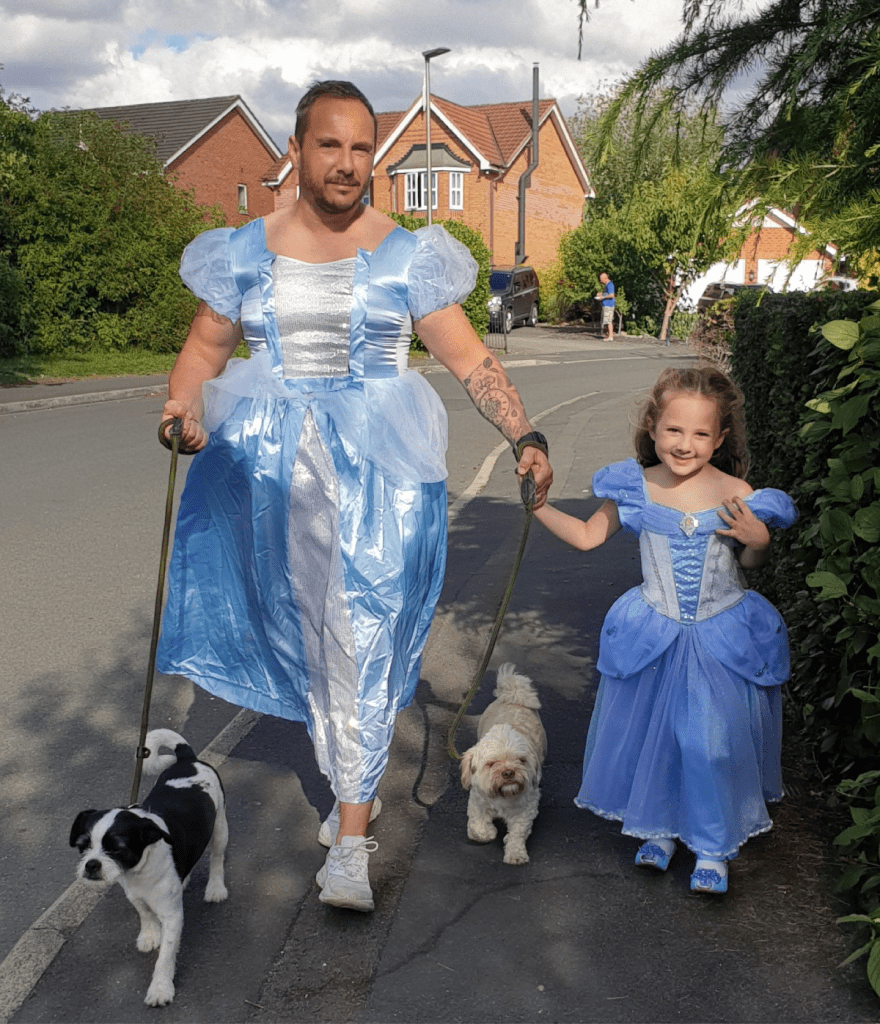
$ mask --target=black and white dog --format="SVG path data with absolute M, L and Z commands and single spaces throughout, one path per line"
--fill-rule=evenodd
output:
M 221 902 L 228 896 L 224 880 L 224 859 L 228 838 L 224 791 L 217 771 L 197 758 L 193 750 L 179 734 L 167 729 L 156 729 L 147 734 L 146 745 L 150 753 L 143 766 L 146 774 L 161 774 L 147 797 L 139 805 L 102 811 L 89 809 L 77 815 L 69 840 L 82 854 L 76 873 L 83 881 L 101 883 L 119 882 L 141 918 L 136 948 L 143 952 L 160 949 L 145 1003 L 152 1006 L 166 1005 L 174 999 L 174 972 L 183 924 L 182 896 L 189 874 L 210 843 L 210 863 L 205 902 Z M 175 753 L 159 755 L 162 746 Z

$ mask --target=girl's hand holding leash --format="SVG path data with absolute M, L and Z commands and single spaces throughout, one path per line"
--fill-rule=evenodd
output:
M 716 531 L 719 535 L 731 537 L 745 548 L 739 555 L 740 564 L 745 568 L 756 568 L 763 564 L 769 555 L 770 535 L 766 526 L 753 513 L 743 498 L 735 497 L 723 501 L 724 508 L 719 510 L 719 515 L 729 528 L 725 530 L 720 529 Z

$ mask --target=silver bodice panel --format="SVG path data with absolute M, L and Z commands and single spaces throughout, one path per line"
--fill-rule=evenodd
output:
M 715 534 L 676 537 L 644 530 L 639 536 L 643 576 L 642 594 L 647 603 L 664 616 L 685 623 L 707 619 L 737 604 L 745 594 L 745 583 L 731 542 Z
M 276 314 L 283 358 L 283 375 L 288 378 L 345 377 L 349 372 L 350 330 L 355 259 L 351 258 L 323 264 L 312 264 L 279 255 L 272 266 Z

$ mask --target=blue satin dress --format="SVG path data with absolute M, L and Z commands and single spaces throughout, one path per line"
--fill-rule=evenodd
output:
M 446 550 L 446 411 L 423 376 L 406 368 L 413 321 L 465 298 L 473 288 L 477 268 L 467 249 L 436 225 L 414 234 L 397 227 L 371 252 L 360 250 L 352 261 L 344 309 L 336 302 L 335 323 L 346 328 L 341 340 L 323 329 L 321 315 L 302 318 L 303 330 L 281 337 L 281 260 L 267 250 L 262 219 L 238 229 L 207 231 L 186 248 L 180 269 L 185 283 L 216 312 L 242 324 L 251 358 L 231 360 L 223 374 L 204 386 L 207 447 L 193 458 L 180 504 L 157 665 L 162 673 L 183 675 L 232 704 L 307 724 L 318 762 L 340 800 L 359 804 L 373 798 L 385 767 L 397 712 L 413 700 L 422 654 L 443 580 Z M 321 287 L 286 296 L 286 308 L 322 309 Z M 306 281 L 321 282 L 322 266 L 301 264 Z
M 773 827 L 765 802 L 781 800 L 781 687 L 790 673 L 788 636 L 781 616 L 767 600 L 745 587 L 732 540 L 713 531 L 727 528 L 716 509 L 686 514 L 651 501 L 640 465 L 633 458 L 604 468 L 593 477 L 593 493 L 616 503 L 622 526 L 639 537 L 644 582 L 615 601 L 602 626 L 598 667 L 601 679 L 586 743 L 582 786 L 574 803 L 606 818 L 621 821 L 623 833 L 641 838 L 678 838 L 700 857 L 722 860 L 736 857 L 743 842 Z M 791 526 L 798 511 L 784 492 L 761 488 L 744 499 L 754 514 L 771 528 Z

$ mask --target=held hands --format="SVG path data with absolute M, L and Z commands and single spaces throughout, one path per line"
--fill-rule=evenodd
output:
M 532 446 L 528 446 L 524 448 L 516 470 L 518 477 L 523 478 L 531 470 L 535 481 L 536 493 L 534 508 L 539 510 L 544 504 L 553 479 L 553 472 L 546 454 L 539 448 Z
M 163 408 L 162 420 L 177 418 L 183 419 L 182 429 L 179 442 L 179 450 L 184 453 L 194 453 L 201 450 L 207 443 L 208 435 L 202 428 L 198 419 L 186 405 L 180 401 L 168 399 Z M 167 429 L 164 436 L 168 437 Z

